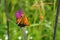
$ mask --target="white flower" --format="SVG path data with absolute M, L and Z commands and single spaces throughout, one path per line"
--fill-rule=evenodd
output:
M 28 31 L 26 29 L 25 33 L 28 34 Z
M 20 36 L 17 38 L 21 40 L 23 38 Z
M 8 40 L 8 35 L 5 35 L 5 40 Z
M 1 38 L 0 40 L 2 40 Z

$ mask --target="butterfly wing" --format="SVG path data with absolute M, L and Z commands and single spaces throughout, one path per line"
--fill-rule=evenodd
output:
M 18 18 L 16 21 L 16 25 L 17 24 L 21 23 L 22 18 Z
M 16 22 L 20 27 L 22 25 L 29 26 L 29 23 L 27 18 L 24 14 L 23 16 L 17 19 Z
M 29 23 L 27 17 L 25 15 L 24 20 L 24 25 L 29 26 Z

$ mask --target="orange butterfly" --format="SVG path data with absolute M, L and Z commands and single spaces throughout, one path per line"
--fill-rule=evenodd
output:
M 16 22 L 18 25 L 19 26 L 29 26 L 29 23 L 27 17 L 24 15 L 21 16 L 21 17 L 16 20 Z

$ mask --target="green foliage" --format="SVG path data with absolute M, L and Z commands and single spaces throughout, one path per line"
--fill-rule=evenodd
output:
M 56 15 L 56 7 L 58 7 L 56 6 L 57 3 L 56 3 L 56 0 L 7 0 L 7 7 L 8 7 L 9 16 L 11 18 L 9 22 L 9 30 L 10 32 L 9 33 L 10 33 L 10 40 L 20 40 L 18 38 L 20 36 L 21 37 L 21 40 L 23 40 L 23 34 L 21 28 L 16 25 L 15 13 L 16 13 L 16 11 L 18 11 L 19 9 L 22 9 L 25 13 L 29 20 L 30 23 L 30 26 L 27 27 L 27 26 L 25 27 L 26 29 L 29 32 L 27 33 L 27 40 L 53 40 L 53 29 L 54 29 L 54 24 L 55 22 L 54 21 L 55 21 L 55 15 Z M 1 0 L 1 5 L 0 5 L 0 39 L 5 40 L 5 38 L 6 36 L 3 36 L 6 35 L 7 28 L 6 28 L 7 26 L 6 26 L 6 14 L 5 13 L 4 1 L 3 0 Z M 60 32 L 59 31 L 60 31 L 60 19 L 58 20 L 59 21 L 59 23 L 58 23 L 58 28 L 57 28 L 57 36 L 56 36 L 56 40 L 60 40 L 59 35 L 60 35 Z M 37 6 L 37 5 L 33 6 L 34 4 L 36 4 L 36 1 L 38 5 L 40 5 L 40 6 L 37 7 L 34 6 Z M 43 17 L 43 19 L 40 19 L 40 14 L 42 14 Z M 44 2 L 48 2 L 47 4 L 44 4 Z M 53 3 L 53 4 L 48 4 L 48 3 Z M 41 5 L 40 5 L 40 2 L 41 2 Z M 56 3 L 55 5 L 54 2 Z M 42 7 L 40 8 L 40 6 Z M 41 13 L 41 11 L 43 12 Z M 42 2 L 41 2 L 42 1 Z M 59 17 L 60 17 L 60 16 Z

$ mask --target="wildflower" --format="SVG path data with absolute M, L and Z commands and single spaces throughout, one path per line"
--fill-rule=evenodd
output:
M 2 40 L 1 38 L 0 40 Z
M 26 29 L 25 33 L 27 34 L 28 32 Z
M 21 40 L 22 38 L 23 37 L 19 36 L 18 39 Z
M 5 36 L 5 40 L 8 40 L 8 35 L 3 35 Z

